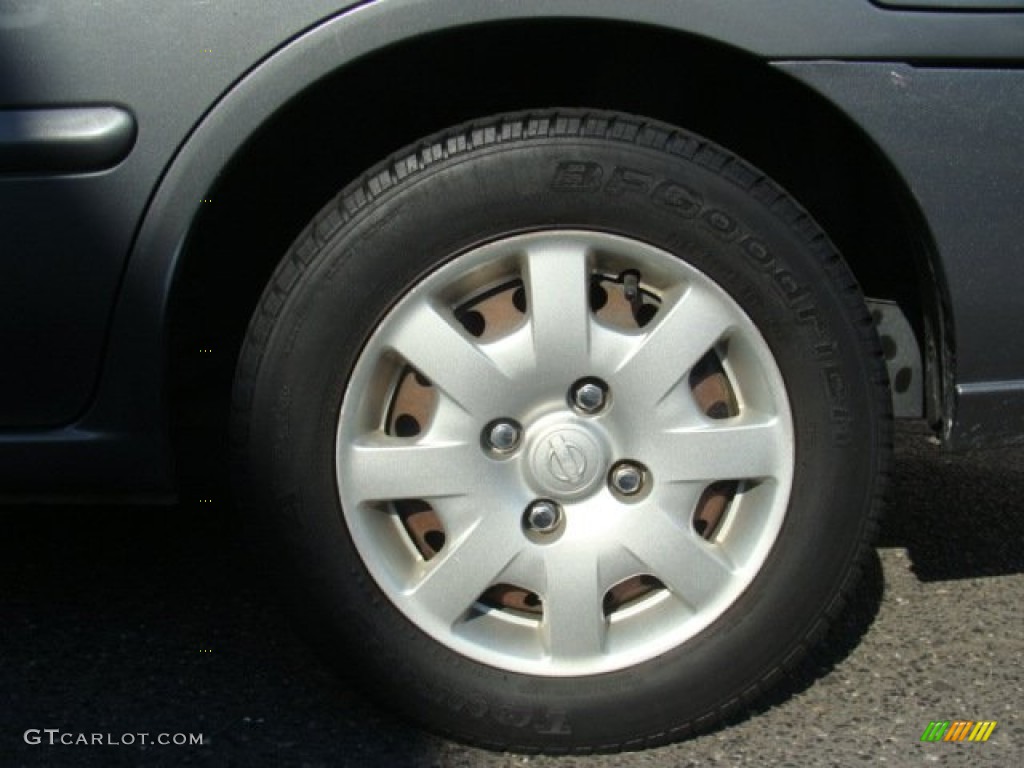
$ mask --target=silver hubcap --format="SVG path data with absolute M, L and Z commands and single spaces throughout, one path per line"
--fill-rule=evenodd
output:
M 386 315 L 358 358 L 340 413 L 336 448 L 338 489 L 347 525 L 364 562 L 384 594 L 421 630 L 460 654 L 506 671 L 552 676 L 598 674 L 639 664 L 683 643 L 719 617 L 751 583 L 766 559 L 785 518 L 794 468 L 793 420 L 781 375 L 761 334 L 738 305 L 709 278 L 675 257 L 635 240 L 585 231 L 552 231 L 506 238 L 466 253 L 422 280 Z M 552 525 L 545 504 L 557 512 Z

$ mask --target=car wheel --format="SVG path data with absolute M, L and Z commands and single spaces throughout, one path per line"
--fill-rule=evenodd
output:
M 334 663 L 369 682 L 368 689 L 392 707 L 443 733 L 495 748 L 559 752 L 616 749 L 656 744 L 706 728 L 760 695 L 820 637 L 852 588 L 875 527 L 889 452 L 889 394 L 876 338 L 856 282 L 809 215 L 762 173 L 709 141 L 659 123 L 617 114 L 564 111 L 499 116 L 427 139 L 367 173 L 320 213 L 285 256 L 253 318 L 238 369 L 234 406 L 239 488 L 307 632 Z

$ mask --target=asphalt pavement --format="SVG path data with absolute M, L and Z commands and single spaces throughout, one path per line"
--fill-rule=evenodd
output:
M 930 441 L 924 428 L 910 424 L 898 432 L 896 476 L 888 515 L 867 573 L 846 613 L 820 648 L 757 710 L 710 734 L 664 748 L 623 755 L 557 758 L 488 753 L 432 737 L 382 712 L 310 656 L 275 603 L 268 599 L 239 543 L 226 499 L 189 500 L 174 508 L 108 507 L 0 507 L 0 766 L 321 766 L 447 768 L 657 766 L 785 766 L 934 765 L 1013 766 L 1024 762 L 1024 450 L 988 451 L 965 456 L 949 455 Z M 921 742 L 931 720 L 997 721 L 985 743 Z

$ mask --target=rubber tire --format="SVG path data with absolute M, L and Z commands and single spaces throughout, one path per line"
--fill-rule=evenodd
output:
M 612 113 L 567 111 L 503 115 L 455 128 L 397 154 L 349 186 L 318 214 L 284 257 L 252 319 L 238 367 L 234 395 L 234 437 L 238 494 L 267 548 L 276 573 L 309 636 L 337 666 L 363 679 L 378 700 L 438 732 L 482 746 L 516 751 L 589 752 L 657 745 L 706 729 L 759 696 L 819 640 L 854 586 L 877 525 L 891 450 L 890 397 L 879 344 L 857 285 L 834 247 L 807 213 L 765 175 L 708 140 L 656 122 Z M 591 677 L 560 679 L 511 674 L 462 658 L 419 631 L 391 604 L 369 576 L 348 534 L 339 502 L 334 470 L 337 419 L 348 376 L 364 342 L 391 305 L 426 273 L 477 244 L 513 233 L 554 227 L 603 230 L 646 241 L 691 263 L 724 287 L 752 318 L 772 349 L 789 393 L 796 436 L 796 469 L 788 514 L 773 550 L 750 587 L 711 627 L 674 650 L 631 669 Z

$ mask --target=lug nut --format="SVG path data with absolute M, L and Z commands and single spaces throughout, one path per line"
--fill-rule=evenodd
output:
M 621 462 L 612 469 L 609 477 L 610 483 L 614 490 L 625 496 L 632 496 L 638 494 L 643 488 L 645 476 L 645 471 L 643 467 L 632 462 Z
M 485 431 L 486 444 L 497 453 L 509 453 L 518 446 L 521 436 L 521 428 L 513 420 L 500 420 L 490 424 Z
M 554 501 L 540 500 L 531 504 L 526 510 L 525 521 L 526 527 L 537 533 L 546 534 L 553 532 L 561 524 L 562 513 L 561 508 Z
M 604 408 L 607 396 L 606 389 L 600 384 L 590 380 L 586 380 L 579 383 L 573 388 L 572 395 L 573 404 L 582 412 L 592 414 L 597 412 Z

